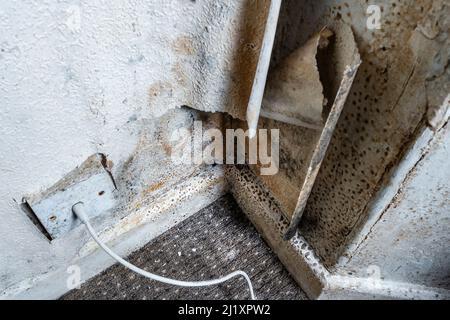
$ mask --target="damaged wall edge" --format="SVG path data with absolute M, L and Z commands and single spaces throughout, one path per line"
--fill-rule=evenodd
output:
M 307 242 L 297 233 L 291 240 L 287 241 L 283 240 L 283 236 L 288 226 L 288 222 L 268 192 L 258 180 L 257 176 L 246 166 L 234 167 L 229 166 L 227 170 L 227 178 L 230 184 L 230 189 L 238 204 L 256 228 L 262 235 L 273 250 L 290 273 L 310 298 L 315 299 L 319 297 L 326 284 L 326 280 L 328 273 L 327 269 L 322 265 Z

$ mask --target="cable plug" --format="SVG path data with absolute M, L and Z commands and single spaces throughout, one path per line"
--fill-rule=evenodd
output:
M 83 202 L 79 202 L 72 206 L 72 211 L 85 225 L 89 220 L 89 219 L 84 209 L 84 205 Z

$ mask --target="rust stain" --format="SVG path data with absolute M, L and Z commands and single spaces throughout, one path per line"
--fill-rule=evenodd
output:
M 193 55 L 195 52 L 195 50 L 192 39 L 188 36 L 180 36 L 172 43 L 172 47 L 175 52 L 179 54 L 186 55 Z
M 164 186 L 165 182 L 164 180 L 158 182 L 153 184 L 143 192 L 145 194 L 152 193 Z
M 162 90 L 166 87 L 167 83 L 159 81 L 158 82 L 150 86 L 148 93 L 150 98 L 159 96 L 160 95 Z
M 154 83 L 153 83 L 148 90 L 148 94 L 149 104 L 151 106 L 154 100 L 158 98 L 160 96 L 164 94 L 166 94 L 170 91 L 172 91 L 172 87 L 170 83 L 166 81 L 158 81 Z
M 112 170 L 112 169 L 114 165 L 113 161 L 108 159 L 106 163 L 106 167 L 110 170 Z
M 144 199 L 145 199 L 151 194 L 160 189 L 165 185 L 166 181 L 166 179 L 162 179 L 162 180 L 155 183 L 149 186 L 149 187 L 142 191 L 140 198 L 137 202 L 136 200 L 132 206 L 132 207 L 137 210 L 141 209 L 143 206 Z M 135 223 L 134 220 L 136 220 L 136 225 L 140 220 L 140 218 L 135 217 L 129 222 L 131 223 Z
M 181 63 L 179 62 L 177 62 L 172 68 L 172 72 L 174 73 L 177 83 L 182 86 L 186 86 L 188 83 L 188 78 Z
M 162 142 L 162 147 L 166 155 L 170 156 L 172 153 L 172 147 L 170 145 L 163 143 Z

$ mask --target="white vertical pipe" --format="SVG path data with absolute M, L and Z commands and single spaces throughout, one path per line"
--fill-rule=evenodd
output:
M 249 101 L 247 111 L 247 119 L 249 130 L 249 138 L 255 138 L 260 112 L 266 84 L 267 76 L 269 68 L 273 46 L 276 33 L 280 10 L 282 0 L 271 0 L 264 36 L 261 49 L 257 68 Z

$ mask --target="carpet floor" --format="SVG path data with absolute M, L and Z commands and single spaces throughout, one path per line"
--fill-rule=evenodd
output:
M 175 279 L 195 281 L 216 278 L 236 270 L 242 270 L 248 273 L 252 281 L 258 299 L 307 300 L 305 294 L 295 282 L 243 213 L 231 195 L 227 195 L 150 242 L 127 258 L 132 263 L 148 271 Z M 216 299 L 221 300 L 240 300 L 249 299 L 249 292 L 245 279 L 235 278 L 223 284 L 204 288 L 181 288 L 163 284 L 144 278 L 117 264 L 84 283 L 80 289 L 69 292 L 61 299 L 74 300 L 79 299 L 106 300 L 140 300 L 145 299 L 188 300 Z

